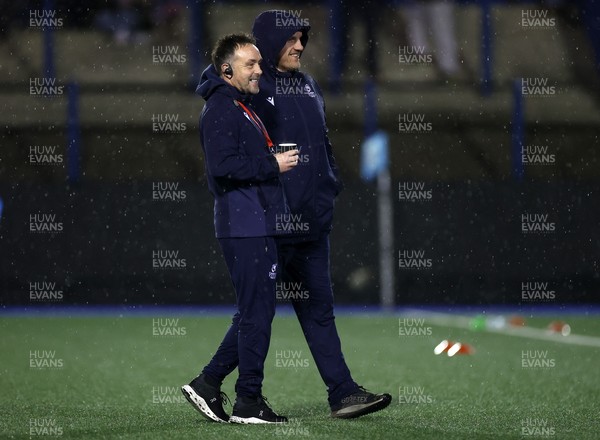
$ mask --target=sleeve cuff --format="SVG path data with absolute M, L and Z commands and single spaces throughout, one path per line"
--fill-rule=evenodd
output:
M 281 173 L 280 172 L 279 163 L 278 165 L 277 159 L 273 156 L 275 155 L 268 155 L 266 159 L 270 162 L 274 169 L 277 174 Z

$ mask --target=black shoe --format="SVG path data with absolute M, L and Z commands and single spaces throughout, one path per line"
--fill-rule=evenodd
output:
M 369 392 L 362 387 L 359 387 L 359 391 L 344 398 L 338 404 L 331 406 L 331 417 L 344 419 L 355 418 L 381 410 L 388 406 L 391 402 L 392 398 L 390 394 L 374 394 Z
M 220 387 L 215 387 L 208 384 L 202 374 L 193 380 L 189 385 L 185 385 L 181 387 L 182 392 L 190 404 L 204 416 L 209 419 L 218 422 L 229 423 L 229 417 L 223 409 L 223 404 L 230 402 L 226 394 L 220 391 Z
M 260 424 L 285 423 L 289 420 L 286 417 L 277 415 L 268 405 L 268 403 L 265 397 L 261 396 L 254 398 L 250 398 L 242 396 L 237 396 L 232 415 L 229 420 L 231 423 L 250 424 Z

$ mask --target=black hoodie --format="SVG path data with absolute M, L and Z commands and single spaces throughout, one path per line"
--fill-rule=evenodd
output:
M 200 117 L 200 136 L 205 158 L 205 165 L 209 189 L 214 197 L 214 224 L 217 238 L 250 237 L 272 236 L 277 234 L 276 221 L 288 212 L 279 175 L 279 168 L 276 160 L 270 152 L 263 134 L 247 118 L 236 101 L 248 104 L 250 95 L 245 95 L 225 82 L 211 65 L 203 72 L 196 92 L 207 100 Z
M 331 230 L 334 201 L 341 188 L 338 177 L 338 173 L 327 132 L 324 102 L 320 88 L 310 76 L 301 72 L 279 72 L 276 68 L 280 53 L 289 38 L 296 32 L 302 32 L 301 43 L 306 48 L 310 27 L 306 19 L 292 16 L 291 12 L 271 10 L 261 13 L 255 20 L 252 31 L 263 59 L 259 94 L 253 97 L 252 104 L 265 124 L 274 143 L 296 143 L 300 149 L 300 162 L 294 169 L 281 175 L 286 195 L 294 221 L 290 231 L 305 239 L 316 239 L 322 232 Z

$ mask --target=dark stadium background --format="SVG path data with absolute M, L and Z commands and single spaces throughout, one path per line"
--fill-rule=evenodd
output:
M 55 76 L 65 93 L 57 97 L 30 96 L 30 79 L 44 77 L 47 66 L 43 29 L 29 27 L 29 11 L 43 8 L 42 2 L 2 2 L 3 33 L 0 42 L 0 198 L 4 201 L 0 223 L 0 285 L 2 306 L 181 304 L 233 304 L 234 296 L 212 226 L 212 200 L 205 184 L 197 124 L 203 101 L 192 93 L 198 73 L 208 63 L 206 52 L 218 36 L 228 32 L 248 31 L 255 16 L 265 8 L 298 8 L 311 20 L 312 30 L 303 65 L 324 87 L 330 135 L 346 188 L 338 200 L 332 236 L 332 275 L 338 304 L 375 304 L 379 302 L 379 271 L 376 185 L 360 178 L 360 154 L 365 127 L 365 100 L 364 29 L 355 15 L 350 28 L 352 46 L 340 78 L 335 77 L 339 56 L 331 25 L 336 21 L 336 2 L 179 2 L 179 12 L 171 28 L 141 25 L 142 41 L 120 45 L 93 27 L 93 18 L 104 2 L 56 1 L 54 5 L 65 24 L 52 32 Z M 398 45 L 408 45 L 399 11 L 404 1 L 365 4 L 382 9 L 377 27 L 379 75 L 376 82 L 378 127 L 388 132 L 393 195 L 395 295 L 396 304 L 522 304 L 522 282 L 545 282 L 554 293 L 553 305 L 596 303 L 599 284 L 598 265 L 600 146 L 598 1 L 565 2 L 556 9 L 551 2 L 465 1 L 456 3 L 456 32 L 464 68 L 461 77 L 444 84 L 433 66 L 399 66 Z M 515 114 L 514 81 L 523 77 L 548 78 L 557 95 L 524 100 L 524 134 L 527 145 L 547 145 L 557 160 L 550 166 L 525 166 L 522 178 L 514 172 L 512 141 Z M 523 30 L 518 24 L 522 10 L 546 7 L 556 19 L 556 29 Z M 482 26 L 485 8 L 490 8 L 492 82 L 482 84 Z M 521 229 L 521 216 L 526 213 L 544 214 L 557 226 L 551 234 L 524 234 Z M 400 249 L 421 250 L 431 262 L 431 269 L 400 270 L 396 256 Z M 152 46 L 169 44 L 188 56 L 182 65 L 156 65 L 152 59 Z M 410 112 L 422 114 L 433 130 L 415 134 L 398 133 L 398 116 Z M 56 146 L 64 161 L 54 165 L 32 164 L 29 157 L 31 146 Z M 181 133 L 153 132 L 152 116 L 161 113 L 176 114 L 186 127 Z M 55 214 L 63 229 L 56 233 L 32 233 L 29 226 L 32 214 Z M 178 269 L 158 269 L 152 266 L 152 251 L 175 250 L 186 266 Z M 397 189 L 400 182 L 421 183 L 432 198 L 411 202 L 398 200 Z M 153 185 L 172 182 L 186 197 L 178 201 L 153 200 Z M 59 300 L 32 300 L 30 291 L 44 281 L 63 294 Z M 79 178 L 74 179 L 67 144 L 79 136 Z M 68 103 L 69 84 L 75 84 L 79 93 L 74 110 Z

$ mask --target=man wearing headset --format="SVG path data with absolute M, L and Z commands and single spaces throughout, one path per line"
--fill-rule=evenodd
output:
M 212 53 L 212 64 L 203 72 L 197 91 L 206 101 L 200 117 L 200 132 L 209 189 L 214 198 L 214 221 L 216 233 L 236 292 L 237 311 L 221 344 L 211 361 L 191 383 L 182 387 L 182 392 L 191 404 L 206 417 L 217 422 L 256 423 L 281 423 L 288 420 L 272 411 L 262 394 L 263 371 L 271 334 L 271 325 L 275 311 L 275 291 L 278 268 L 275 237 L 277 233 L 276 219 L 288 212 L 280 176 L 298 164 L 298 153 L 296 149 L 283 153 L 276 153 L 268 133 L 261 120 L 249 106 L 250 97 L 259 91 L 260 66 L 261 56 L 252 37 L 240 33 L 222 37 L 216 44 Z M 226 397 L 220 390 L 221 383 L 237 366 L 239 373 L 235 388 L 237 396 L 231 419 L 225 412 L 222 405 Z

